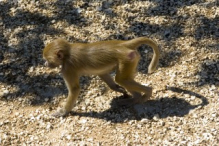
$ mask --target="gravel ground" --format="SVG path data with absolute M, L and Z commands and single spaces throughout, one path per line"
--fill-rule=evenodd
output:
M 219 145 L 219 43 L 219 2 L 215 0 L 112 0 L 105 1 L 97 0 L 48 0 L 44 1 L 32 0 L 0 0 L 0 130 L 0 145 L 96 145 L 191 145 L 214 146 Z M 81 78 L 80 82 L 82 90 L 77 104 L 72 111 L 71 115 L 65 118 L 54 118 L 50 115 L 66 101 L 67 90 L 58 68 L 53 70 L 43 67 L 42 50 L 45 45 L 56 38 L 61 37 L 73 42 L 93 42 L 101 40 L 121 39 L 125 40 L 141 36 L 147 36 L 157 41 L 161 49 L 161 57 L 158 70 L 151 75 L 147 74 L 147 68 L 152 55 L 152 49 L 146 46 L 139 47 L 142 57 L 136 75 L 136 81 L 153 87 L 153 98 L 148 102 L 128 108 L 115 106 L 116 100 L 122 96 L 118 93 L 113 92 L 97 77 L 93 76 Z

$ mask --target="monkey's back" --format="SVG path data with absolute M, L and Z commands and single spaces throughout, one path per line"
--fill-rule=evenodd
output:
M 76 45 L 74 45 L 78 47 L 72 50 L 72 53 L 76 53 L 78 54 L 74 56 L 80 56 L 80 58 L 76 58 L 75 61 L 78 63 L 74 63 L 78 65 L 77 68 L 79 69 L 86 74 L 97 74 L 105 72 L 109 72 L 109 71 L 114 69 L 118 64 L 118 62 L 121 58 L 122 59 L 124 60 L 124 56 L 127 56 L 127 52 L 123 51 L 124 49 L 119 45 L 125 41 L 113 40 L 111 41 L 106 41 L 91 43 Z M 90 70 L 89 71 L 89 72 L 86 71 Z

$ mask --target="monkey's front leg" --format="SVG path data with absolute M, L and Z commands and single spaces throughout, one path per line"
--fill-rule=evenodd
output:
M 72 89 L 75 91 L 70 91 L 73 93 L 69 93 L 67 100 L 63 108 L 59 109 L 58 111 L 53 114 L 52 115 L 52 116 L 57 117 L 64 117 L 68 115 L 75 104 L 78 96 L 79 94 L 79 90 L 80 92 L 79 88 L 74 88 L 76 89 Z
M 51 115 L 54 117 L 63 117 L 67 116 L 69 112 L 68 112 L 63 108 L 60 109 L 56 112 Z
M 66 102 L 63 108 L 62 108 L 53 114 L 52 115 L 52 116 L 57 117 L 62 117 L 67 116 L 72 109 L 75 104 L 79 94 L 80 90 L 79 81 L 79 77 L 73 74 L 63 74 L 65 82 L 68 88 L 68 97 Z

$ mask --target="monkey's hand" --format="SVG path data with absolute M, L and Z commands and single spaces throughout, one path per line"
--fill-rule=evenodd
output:
M 62 108 L 63 109 L 60 109 L 56 112 L 52 114 L 52 116 L 57 118 L 60 117 L 66 117 L 69 113 L 69 112 Z

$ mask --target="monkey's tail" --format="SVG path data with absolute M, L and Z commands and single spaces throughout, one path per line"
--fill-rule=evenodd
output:
M 144 37 L 140 37 L 129 41 L 128 40 L 126 44 L 127 46 L 128 47 L 137 49 L 140 45 L 145 44 L 151 47 L 152 49 L 153 47 L 153 53 L 154 51 L 153 57 L 148 68 L 148 73 L 151 73 L 155 71 L 159 62 L 160 53 L 157 43 L 151 39 Z
M 153 53 L 154 51 L 153 57 L 151 61 L 149 66 L 148 67 L 148 73 L 151 73 L 155 71 L 158 65 L 160 56 L 160 53 L 157 43 L 150 39 L 146 38 L 145 39 L 145 43 L 151 47 L 153 48 Z

